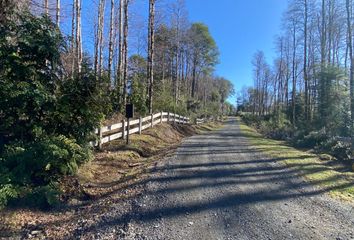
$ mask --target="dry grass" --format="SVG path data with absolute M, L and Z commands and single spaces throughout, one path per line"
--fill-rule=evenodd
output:
M 83 186 L 89 186 L 88 188 L 84 188 L 86 193 L 92 197 L 96 197 L 103 194 L 101 186 L 105 186 L 111 183 L 124 181 L 126 179 L 138 178 L 143 174 L 149 172 L 162 158 L 171 153 L 176 149 L 183 138 L 207 131 L 211 131 L 221 127 L 222 123 L 207 123 L 196 126 L 190 125 L 169 124 L 164 123 L 156 126 L 145 131 L 140 135 L 136 134 L 130 136 L 130 143 L 126 146 L 126 141 L 122 139 L 115 140 L 103 146 L 103 150 L 95 154 L 95 160 L 80 167 L 77 177 Z

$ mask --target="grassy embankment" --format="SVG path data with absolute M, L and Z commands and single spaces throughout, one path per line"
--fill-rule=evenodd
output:
M 254 148 L 258 149 L 270 156 L 285 159 L 280 162 L 300 172 L 304 176 L 306 180 L 315 184 L 324 189 L 328 189 L 330 195 L 334 197 L 354 203 L 354 173 L 349 170 L 339 170 L 330 165 L 331 159 L 321 160 L 319 156 L 309 151 L 305 151 L 297 149 L 288 145 L 286 142 L 264 138 L 264 137 L 253 129 L 244 124 L 240 119 L 238 119 L 242 132 L 250 141 Z
M 103 150 L 95 155 L 95 160 L 86 164 L 80 168 L 77 176 L 80 182 L 83 186 L 87 185 L 92 186 L 89 188 L 85 188 L 84 191 L 91 196 L 96 197 L 100 195 L 105 188 L 101 189 L 99 186 L 110 184 L 112 182 L 123 181 L 138 177 L 154 168 L 162 158 L 172 153 L 178 146 L 184 137 L 188 137 L 197 134 L 218 129 L 222 126 L 220 122 L 212 122 L 199 125 L 160 124 L 143 132 L 141 135 L 135 134 L 130 136 L 130 144 L 126 145 L 125 140 L 116 140 L 104 145 Z M 93 185 L 98 187 L 92 187 Z

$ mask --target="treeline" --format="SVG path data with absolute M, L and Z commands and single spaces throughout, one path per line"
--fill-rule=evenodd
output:
M 126 103 L 130 102 L 135 104 L 137 112 L 143 114 L 164 110 L 175 111 L 182 114 L 190 114 L 201 116 L 222 114 L 222 110 L 229 95 L 233 93 L 233 87 L 230 81 L 214 75 L 214 69 L 218 61 L 218 48 L 206 25 L 202 23 L 190 23 L 184 0 L 152 0 L 148 1 L 114 0 L 83 1 L 79 0 L 66 1 L 60 5 L 60 1 L 38 0 L 32 0 L 30 6 L 31 11 L 40 14 L 46 13 L 60 27 L 68 34 L 68 50 L 65 56 L 65 70 L 68 75 L 73 75 L 80 72 L 85 59 L 94 72 L 99 83 L 106 86 L 106 91 L 112 99 L 111 114 L 118 111 L 122 112 Z M 141 16 L 141 8 L 147 8 L 148 14 L 147 20 Z M 82 24 L 82 16 L 90 17 Z M 64 12 L 65 19 L 61 18 L 61 12 Z M 83 45 L 87 45 L 87 49 L 83 49 Z
M 130 29 L 130 1 L 99 1 L 95 23 L 93 24 L 94 34 L 92 49 L 85 42 L 82 18 L 82 0 L 74 0 L 70 5 L 70 19 L 65 5 L 60 5 L 60 1 L 32 1 L 26 0 L 12 1 L 0 0 L 0 203 L 0 207 L 10 202 L 32 204 L 38 206 L 49 206 L 58 202 L 60 194 L 60 180 L 62 176 L 74 174 L 80 165 L 92 158 L 92 149 L 87 142 L 94 139 L 93 131 L 107 118 L 117 113 L 123 113 L 125 103 L 135 103 L 137 113 L 142 115 L 160 111 L 171 111 L 194 117 L 228 114 L 233 108 L 225 101 L 233 92 L 233 86 L 228 80 L 214 76 L 213 70 L 218 60 L 217 47 L 206 26 L 201 23 L 190 24 L 185 15 L 178 15 L 185 11 L 182 0 L 168 5 L 173 11 L 167 21 L 155 21 L 155 2 L 151 0 L 149 8 L 149 20 L 146 24 L 146 55 L 135 54 L 128 35 L 135 29 Z M 70 26 L 69 34 L 64 34 L 67 30 L 64 26 Z
M 262 118 L 267 120 L 263 127 L 264 131 L 275 137 L 290 139 L 300 146 L 314 147 L 331 152 L 340 152 L 339 157 L 347 159 L 351 157 L 350 147 L 354 145 L 350 141 L 350 137 L 353 143 L 354 124 L 354 90 L 353 21 L 353 1 L 349 0 L 289 0 L 288 8 L 283 17 L 283 31 L 276 39 L 275 49 L 277 57 L 273 60 L 272 64 L 268 63 L 262 51 L 255 53 L 252 63 L 254 67 L 254 86 L 250 88 L 244 88 L 238 95 L 240 110 L 251 113 L 255 116 L 252 120 L 258 119 L 258 127 Z

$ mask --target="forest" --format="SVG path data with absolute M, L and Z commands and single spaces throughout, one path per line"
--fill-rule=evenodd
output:
M 295 146 L 309 148 L 314 148 L 319 151 L 331 154 L 341 160 L 351 160 L 354 144 L 354 51 L 353 32 L 354 28 L 353 7 L 353 0 L 290 0 L 282 21 L 282 30 L 275 39 L 274 52 L 276 57 L 269 63 L 263 51 L 259 50 L 255 53 L 252 61 L 254 85 L 250 87 L 243 87 L 238 94 L 238 109 L 247 123 L 256 127 L 268 137 L 287 140 Z
M 16 1 L 0 0 L 0 208 L 10 203 L 24 201 L 28 204 L 54 205 L 58 200 L 59 188 L 59 180 L 61 176 L 74 174 L 80 165 L 92 159 L 94 150 L 88 142 L 95 139 L 94 130 L 108 118 L 123 118 L 126 103 L 134 103 L 136 115 L 141 116 L 162 111 L 169 111 L 193 118 L 227 115 L 234 111 L 233 107 L 227 100 L 234 92 L 232 82 L 214 74 L 219 55 L 218 48 L 206 25 L 198 22 L 194 23 L 189 21 L 187 11 L 183 0 L 159 1 L 149 0 L 145 19 L 137 14 L 136 5 L 138 1 L 128 0 L 71 1 L 49 0 L 20 0 Z M 83 16 L 92 18 L 83 20 Z M 82 7 L 89 2 L 89 7 Z

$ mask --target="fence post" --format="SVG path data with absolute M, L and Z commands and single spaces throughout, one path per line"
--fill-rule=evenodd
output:
M 102 128 L 100 124 L 100 127 L 98 129 L 98 149 L 101 150 L 102 148 L 102 141 L 101 143 L 102 139 L 102 134 L 103 136 L 102 132 Z
M 176 124 L 176 113 L 174 113 L 173 124 Z
M 163 122 L 163 112 L 161 110 L 160 121 L 161 125 Z
M 170 122 L 170 112 L 168 112 L 168 122 Z
M 141 136 L 142 132 L 142 117 L 140 117 L 139 120 L 139 133 Z
M 153 128 L 153 114 L 151 114 L 151 128 Z
M 130 124 L 130 120 L 128 117 L 127 122 L 127 132 L 126 141 L 127 139 L 126 143 L 128 146 L 129 142 L 129 134 Z
M 122 123 L 122 138 L 125 139 L 125 133 L 126 129 L 125 125 L 125 121 L 123 118 Z

